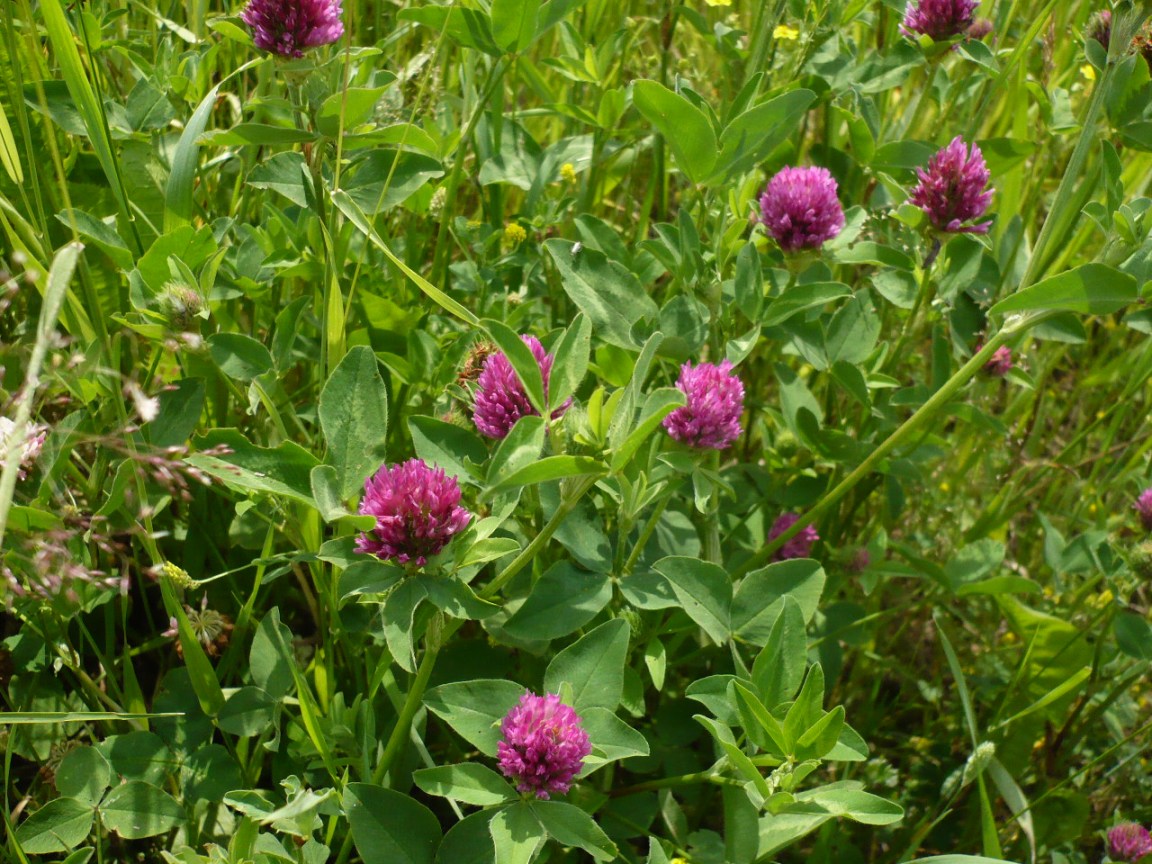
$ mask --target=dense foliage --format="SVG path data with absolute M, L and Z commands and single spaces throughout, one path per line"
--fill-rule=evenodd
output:
M 1152 46 L 1147 9 L 1128 0 L 699 0 L 251 0 L 247 5 L 201 0 L 9 0 L 0 4 L 0 554 L 4 860 L 408 864 L 612 860 L 649 863 L 1134 861 L 1152 851 L 1148 742 L 1152 501 L 1148 407 L 1152 322 Z

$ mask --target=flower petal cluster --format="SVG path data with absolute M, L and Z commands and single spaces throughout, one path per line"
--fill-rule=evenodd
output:
M 910 197 L 910 202 L 924 211 L 933 227 L 939 232 L 986 234 L 992 222 L 969 225 L 963 224 L 981 217 L 989 206 L 994 190 L 985 188 L 989 182 L 990 174 L 979 147 L 973 143 L 969 149 L 962 137 L 958 136 L 931 158 L 926 169 L 917 169 L 918 182 Z
M 672 438 L 691 447 L 699 449 L 725 449 L 741 435 L 740 418 L 743 410 L 744 388 L 738 376 L 732 373 L 732 363 L 725 359 L 719 365 L 703 362 L 696 366 L 686 363 L 682 367 L 676 386 L 687 396 L 687 404 L 674 410 L 664 418 L 663 424 Z
M 421 459 L 411 459 L 401 464 L 382 467 L 365 482 L 365 492 L 359 508 L 359 514 L 375 516 L 376 526 L 360 534 L 356 541 L 356 551 L 405 564 L 410 562 L 420 566 L 443 549 L 454 535 L 465 528 L 472 515 L 460 505 L 461 490 L 455 477 L 447 476 L 443 469 L 430 467 Z
M 588 734 L 582 727 L 582 720 L 573 708 L 561 702 L 559 696 L 551 693 L 539 696 L 527 691 L 516 705 L 510 710 L 501 723 L 502 740 L 498 743 L 499 768 L 504 775 L 515 782 L 519 792 L 535 794 L 537 798 L 546 799 L 552 794 L 564 794 L 569 790 L 575 777 L 583 768 L 584 759 L 591 753 L 592 747 Z
M 1014 366 L 1011 349 L 1007 346 L 1001 346 L 995 351 L 990 359 L 985 363 L 983 368 L 986 373 L 994 377 L 1004 377 Z
M 488 356 L 477 379 L 478 390 L 475 397 L 473 419 L 479 431 L 486 436 L 497 439 L 503 439 L 521 417 L 529 415 L 539 416 L 539 412 L 533 407 L 509 360 L 503 352 L 496 352 Z M 520 337 L 528 346 L 540 367 L 546 398 L 548 393 L 550 374 L 554 358 L 543 347 L 536 337 L 526 335 Z M 565 413 L 572 403 L 570 398 L 552 413 L 552 419 L 557 419 Z
M 26 477 L 26 469 L 32 466 L 40 454 L 47 432 L 45 428 L 29 424 L 25 429 L 23 440 L 17 449 L 20 465 L 17 476 L 21 480 Z M 12 436 L 16 425 L 14 421 L 6 417 L 0 417 L 0 471 L 4 467 L 9 448 L 12 443 Z
M 909 0 L 900 30 L 907 36 L 928 35 L 935 41 L 947 40 L 964 33 L 973 22 L 975 10 L 979 5 L 979 0 Z
M 807 525 L 791 538 L 775 553 L 774 560 L 779 561 L 797 558 L 808 558 L 813 547 L 820 538 L 814 525 Z M 800 517 L 794 513 L 786 513 L 779 516 L 772 525 L 768 537 L 769 541 L 774 540 L 794 525 Z
M 788 167 L 781 169 L 768 183 L 760 200 L 761 220 L 785 253 L 818 248 L 840 233 L 845 223 L 843 210 L 837 195 L 837 183 L 827 169 L 820 167 Z
M 1116 825 L 1108 831 L 1107 839 L 1109 855 L 1114 861 L 1135 862 L 1147 855 L 1152 854 L 1152 836 L 1147 829 L 1137 823 L 1127 822 Z
M 1152 531 L 1152 486 L 1143 490 L 1137 498 L 1134 505 L 1143 526 L 1146 531 Z
M 342 11 L 342 0 L 250 0 L 240 17 L 252 29 L 254 42 L 258 48 L 285 57 L 300 58 L 306 49 L 333 43 L 343 36 Z

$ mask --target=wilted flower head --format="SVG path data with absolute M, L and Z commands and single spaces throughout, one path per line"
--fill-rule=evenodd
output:
M 1112 14 L 1110 10 L 1100 10 L 1090 18 L 1086 31 L 1087 36 L 1095 40 L 1102 45 L 1105 49 L 1109 49 L 1111 32 Z
M 1147 855 L 1152 854 L 1152 836 L 1147 829 L 1137 823 L 1127 822 L 1115 826 L 1109 830 L 1107 837 L 1109 855 L 1114 861 L 1134 862 Z
M 1134 506 L 1146 531 L 1152 531 L 1152 487 L 1143 490 L 1137 498 Z
M 571 707 L 561 702 L 559 696 L 551 693 L 539 696 L 527 691 L 501 722 L 502 739 L 498 744 L 499 767 L 505 776 L 515 781 L 518 792 L 535 794 L 537 798 L 546 799 L 552 794 L 564 794 L 569 790 L 575 777 L 583 769 L 583 761 L 591 752 L 591 743 L 588 735 L 581 725 L 582 720 Z
M 304 50 L 335 42 L 343 35 L 342 12 L 342 0 L 250 0 L 241 17 L 245 24 L 252 28 L 255 45 L 261 49 L 285 57 L 302 57 Z
M 502 440 L 521 417 L 540 414 L 532 405 L 508 358 L 501 352 L 496 352 L 488 356 L 477 379 L 478 388 L 475 398 L 473 419 L 480 432 L 489 437 Z M 524 335 L 520 338 L 527 344 L 540 367 L 546 398 L 548 393 L 550 373 L 554 358 L 543 347 L 536 337 Z M 571 405 L 571 398 L 552 413 L 552 420 L 561 417 Z
M 784 543 L 782 547 L 775 553 L 774 560 L 779 561 L 797 558 L 808 558 L 813 546 L 820 539 L 815 526 L 810 524 L 801 529 L 797 534 Z M 788 530 L 799 520 L 799 515 L 792 513 L 786 513 L 779 516 L 772 525 L 768 537 L 769 541 L 774 540 Z
M 963 34 L 973 22 L 975 10 L 979 5 L 979 0 L 909 0 L 900 30 L 907 36 L 928 35 L 935 41 L 941 41 Z
M 986 373 L 995 377 L 1004 377 L 1014 366 L 1011 349 L 1006 346 L 1001 346 L 995 351 L 990 359 L 985 363 L 983 368 Z
M 359 508 L 360 515 L 370 515 L 376 518 L 375 527 L 361 534 L 356 541 L 356 550 L 403 564 L 411 562 L 418 566 L 425 564 L 428 558 L 440 552 L 453 536 L 467 526 L 472 516 L 458 504 L 462 495 L 456 478 L 447 476 L 443 469 L 430 467 L 421 459 L 411 459 L 406 462 L 391 466 L 384 465 L 365 482 L 365 493 Z
M 20 465 L 17 476 L 20 480 L 26 477 L 26 469 L 32 466 L 40 454 L 46 435 L 46 428 L 28 424 L 25 429 L 22 442 L 17 448 Z M 15 422 L 6 417 L 0 417 L 0 471 L 5 466 L 9 447 L 13 445 L 12 436 L 16 426 Z
M 691 447 L 702 449 L 725 449 L 741 435 L 740 418 L 743 409 L 744 389 L 739 377 L 732 373 L 732 363 L 725 359 L 719 365 L 703 362 L 696 366 L 686 363 L 682 367 L 676 386 L 687 396 L 687 404 L 674 410 L 664 418 L 663 424 L 672 438 Z
M 969 150 L 962 137 L 958 136 L 931 158 L 926 169 L 917 169 L 919 181 L 910 198 L 910 202 L 925 211 L 933 227 L 940 231 L 955 233 L 987 233 L 991 221 L 969 226 L 963 224 L 983 215 L 991 201 L 993 189 L 984 190 L 991 176 L 979 147 L 973 143 Z
M 844 226 L 844 214 L 837 196 L 837 184 L 827 169 L 820 167 L 785 167 L 769 181 L 760 200 L 761 218 L 767 229 L 785 252 L 819 248 L 825 242 L 837 236 Z

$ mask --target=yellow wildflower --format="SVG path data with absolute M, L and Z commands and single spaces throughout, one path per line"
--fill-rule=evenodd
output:
M 1080 70 L 1083 77 L 1089 81 L 1096 81 L 1096 69 L 1090 64 L 1083 64 Z
M 525 229 L 517 223 L 513 222 L 505 226 L 503 233 L 503 237 L 505 245 L 512 248 L 527 240 L 527 233 Z
M 577 177 L 574 165 L 566 162 L 561 167 L 560 172 L 562 180 L 567 183 L 574 183 Z
M 732 5 L 732 0 L 704 0 L 708 5 L 713 7 L 720 6 L 728 6 Z M 671 864 L 676 864 L 675 859 Z
M 799 30 L 784 24 L 779 24 L 773 31 L 773 38 L 779 40 L 785 40 L 794 41 L 798 39 L 800 34 Z

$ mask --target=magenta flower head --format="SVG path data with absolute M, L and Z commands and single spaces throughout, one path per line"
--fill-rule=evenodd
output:
M 952 233 L 987 233 L 991 221 L 969 226 L 964 224 L 983 215 L 990 204 L 994 189 L 985 189 L 991 177 L 979 147 L 973 143 L 969 149 L 961 137 L 958 136 L 931 158 L 926 169 L 917 169 L 918 182 L 910 197 L 910 202 L 924 210 L 935 230 Z
M 475 397 L 473 420 L 479 431 L 490 438 L 503 439 L 521 417 L 528 415 L 539 416 L 539 412 L 533 407 L 509 360 L 501 351 L 488 356 L 477 379 L 478 390 Z M 541 370 L 546 397 L 548 393 L 549 378 L 554 356 L 547 353 L 536 337 L 525 335 L 520 338 L 528 345 Z M 572 403 L 570 398 L 552 413 L 552 419 L 557 419 L 565 413 Z
M 743 410 L 744 388 L 738 376 L 732 373 L 732 363 L 725 359 L 719 365 L 703 362 L 696 366 L 686 363 L 682 367 L 676 386 L 687 396 L 687 404 L 674 410 L 664 418 L 663 424 L 672 438 L 691 447 L 699 449 L 725 449 L 741 435 L 740 418 Z
M 1135 862 L 1147 855 L 1152 854 L 1152 836 L 1147 829 L 1137 823 L 1127 822 L 1115 826 L 1108 831 L 1107 840 L 1109 856 L 1115 861 L 1124 862 Z
M 1112 14 L 1110 10 L 1101 10 L 1093 15 L 1089 20 L 1087 31 L 1087 36 L 1095 40 L 1106 49 L 1109 49 L 1110 42 L 1112 19 Z
M 1137 498 L 1134 507 L 1139 516 L 1143 526 L 1146 531 L 1152 531 L 1152 487 L 1143 490 Z
M 785 167 L 769 181 L 760 200 L 761 220 L 785 253 L 818 248 L 825 242 L 837 236 L 844 226 L 844 214 L 837 195 L 838 185 L 827 169 L 820 167 Z
M 813 546 L 820 538 L 814 525 L 807 525 L 789 540 L 775 553 L 774 560 L 779 561 L 797 558 L 809 558 Z M 794 525 L 800 517 L 793 513 L 784 513 L 776 519 L 769 532 L 769 541 L 774 540 Z
M 252 29 L 254 42 L 258 48 L 285 57 L 300 58 L 306 49 L 334 43 L 343 35 L 342 12 L 342 0 L 250 0 L 240 17 Z
M 504 775 L 515 782 L 517 790 L 523 793 L 534 793 L 537 798 L 548 799 L 550 794 L 566 794 L 592 748 L 588 734 L 582 727 L 582 720 L 571 707 L 561 702 L 558 695 L 549 693 L 541 697 L 527 691 L 501 722 L 502 739 L 498 744 L 499 767 Z
M 901 33 L 914 39 L 916 35 L 928 35 L 935 41 L 947 40 L 964 33 L 973 22 L 975 10 L 979 5 L 979 0 L 909 0 L 901 27 Z
M 1001 346 L 995 351 L 990 359 L 985 363 L 983 368 L 986 373 L 994 377 L 1002 378 L 1013 368 L 1014 364 L 1011 349 L 1006 346 Z
M 442 469 L 430 467 L 421 459 L 411 459 L 401 464 L 383 466 L 365 482 L 365 492 L 359 508 L 359 515 L 370 515 L 376 518 L 376 527 L 362 533 L 356 540 L 356 551 L 405 564 L 424 565 L 428 558 L 440 552 L 454 535 L 466 527 L 472 515 L 460 505 L 461 491 L 456 478 L 447 476 Z

